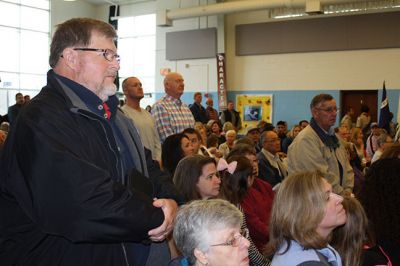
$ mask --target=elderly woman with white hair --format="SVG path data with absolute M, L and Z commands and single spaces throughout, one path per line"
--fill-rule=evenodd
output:
M 234 130 L 228 130 L 225 135 L 226 141 L 220 145 L 219 146 L 219 150 L 223 155 L 224 158 L 226 158 L 230 151 L 234 146 L 237 135 L 236 131 Z
M 246 238 L 247 232 L 241 232 L 241 225 L 243 221 L 243 215 L 235 206 L 225 200 L 217 199 L 209 200 L 197 200 L 182 206 L 178 212 L 176 217 L 173 235 L 177 246 L 185 257 L 177 259 L 171 262 L 170 265 L 207 265 L 212 266 L 216 265 L 235 266 L 242 266 L 249 265 L 248 250 L 250 243 Z

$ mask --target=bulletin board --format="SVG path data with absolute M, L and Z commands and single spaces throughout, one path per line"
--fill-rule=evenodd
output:
M 273 107 L 272 98 L 272 94 L 266 95 L 250 95 L 242 94 L 236 96 L 236 108 L 240 113 L 240 117 L 242 121 L 242 128 L 244 129 L 249 126 L 257 126 L 258 122 L 262 120 L 271 123 L 272 119 L 272 105 Z

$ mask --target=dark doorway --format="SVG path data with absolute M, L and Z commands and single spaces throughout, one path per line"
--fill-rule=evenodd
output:
M 354 111 L 354 117 L 352 117 L 353 122 L 356 123 L 357 118 L 360 114 L 361 105 L 365 104 L 369 107 L 370 111 L 369 113 L 371 117 L 371 121 L 373 122 L 377 121 L 378 94 L 378 90 L 352 90 L 348 91 L 340 91 L 340 95 L 341 93 L 340 120 L 345 114 L 349 107 L 352 107 Z

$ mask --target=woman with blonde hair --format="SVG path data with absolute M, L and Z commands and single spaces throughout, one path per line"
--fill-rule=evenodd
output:
M 344 224 L 346 221 L 346 213 L 342 204 L 343 198 L 332 192 L 332 186 L 326 180 L 319 171 L 315 172 L 307 172 L 291 175 L 285 178 L 275 196 L 270 224 L 270 241 L 266 249 L 267 255 L 274 255 L 271 265 L 275 266 L 282 265 L 286 266 L 305 265 L 334 265 L 341 266 L 341 259 L 336 250 L 329 245 L 329 241 L 330 235 L 334 228 Z
M 356 150 L 356 152 L 359 158 L 362 163 L 362 167 L 365 167 L 367 162 L 367 160 L 365 148 L 363 140 L 363 134 L 361 129 L 359 128 L 352 128 L 351 133 L 350 142 L 353 143 Z
M 288 149 L 288 148 L 293 141 L 295 137 L 299 134 L 302 129 L 300 125 L 296 125 L 292 127 L 292 128 L 287 135 L 287 137 L 283 139 L 281 147 L 282 147 L 282 152 L 287 153 Z

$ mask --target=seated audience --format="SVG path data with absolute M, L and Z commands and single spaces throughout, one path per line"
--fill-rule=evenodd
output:
M 373 156 L 375 152 L 378 148 L 377 140 L 382 131 L 383 130 L 378 127 L 378 123 L 374 122 L 370 125 L 371 132 L 366 141 L 366 151 L 368 158 L 372 159 Z
M 393 139 L 387 134 L 383 132 L 378 136 L 377 141 L 377 149 L 374 154 L 371 160 L 371 164 L 375 162 L 380 159 L 381 156 L 385 149 L 391 145 L 392 145 L 393 141 Z
M 269 240 L 269 223 L 274 193 L 270 184 L 258 178 L 258 161 L 255 150 L 252 146 L 245 144 L 236 144 L 229 154 L 227 160 L 230 160 L 230 157 L 242 155 L 249 159 L 252 165 L 253 169 L 252 175 L 248 176 L 248 189 L 246 194 L 240 204 L 243 209 L 246 219 L 250 235 L 256 246 L 259 250 L 262 250 Z
M 271 131 L 275 130 L 275 127 L 271 123 L 263 121 L 260 121 L 260 123 L 258 125 L 260 132 L 261 133 L 265 131 Z
M 1 130 L 0 131 L 0 152 L 2 148 L 6 139 L 7 135 L 7 133 L 5 131 Z
M 226 134 L 229 130 L 233 130 L 237 131 L 233 124 L 230 122 L 226 122 L 223 124 L 222 131 Z
M 4 121 L 0 124 L 0 130 L 2 130 L 6 132 L 7 133 L 8 133 L 10 128 L 10 124 L 8 122 Z
M 246 133 L 245 137 L 246 137 L 252 140 L 253 144 L 252 145 L 256 150 L 256 152 L 259 152 L 261 149 L 259 145 L 260 139 L 260 132 L 258 128 L 254 126 L 248 126 L 250 127 L 246 127 Z
M 347 220 L 345 224 L 335 229 L 332 234 L 332 239 L 330 243 L 338 252 L 342 259 L 342 266 L 355 266 L 362 265 L 363 257 L 363 248 L 366 243 L 367 237 L 368 220 L 361 204 L 355 197 L 345 197 L 342 203 L 344 209 L 347 215 Z
M 194 149 L 193 154 L 202 154 L 204 155 L 201 150 L 200 152 L 201 142 L 201 136 L 199 132 L 193 128 L 186 128 L 182 133 L 186 135 L 190 141 Z
M 243 138 L 239 138 L 235 140 L 235 143 L 234 148 L 239 144 L 245 144 L 250 146 L 255 149 L 254 145 L 254 141 L 247 137 L 241 137 Z
M 198 131 L 200 133 L 201 137 L 201 144 L 202 146 L 206 146 L 207 140 L 207 130 L 206 126 L 202 123 L 200 122 L 196 122 L 194 126 L 194 129 Z
M 236 265 L 245 266 L 249 265 L 248 249 L 250 244 L 246 238 L 247 232 L 240 229 L 243 222 L 243 217 L 240 211 L 234 206 L 225 200 L 218 199 L 206 200 L 199 200 L 194 201 L 181 207 L 176 217 L 173 234 L 177 247 L 182 253 L 184 257 L 177 259 L 168 265 L 170 266 L 193 265 Z
M 336 265 L 341 266 L 341 260 L 340 256 L 335 249 L 328 244 L 332 230 L 346 222 L 346 213 L 341 203 L 343 198 L 333 192 L 332 185 L 327 182 L 320 172 L 316 171 L 314 172 L 304 172 L 288 176 L 282 183 L 275 197 L 270 224 L 270 241 L 266 249 L 268 255 L 274 255 L 271 265 L 275 266 L 280 265 L 288 266 L 305 265 Z
M 220 158 L 224 155 L 219 151 L 218 147 L 219 146 L 218 144 L 219 140 L 218 136 L 214 134 L 210 134 L 207 139 L 207 150 L 211 155 L 211 157 L 216 158 Z
M 347 142 L 351 141 L 350 140 L 350 131 L 348 127 L 344 125 L 343 125 L 338 128 L 336 133 L 338 134 L 342 141 Z
M 361 162 L 361 164 L 362 168 L 359 170 L 363 170 L 367 163 L 368 162 L 367 159 L 364 142 L 363 141 L 363 134 L 361 129 L 359 128 L 353 128 L 351 131 L 351 135 L 350 140 L 354 145 L 357 154 Z
M 249 186 L 248 181 L 251 176 L 253 172 L 253 167 L 250 161 L 246 157 L 242 156 L 231 156 L 228 161 L 229 165 L 224 159 L 220 159 L 217 168 L 220 172 L 221 178 L 223 179 L 221 193 L 220 197 L 227 200 L 239 208 L 243 213 L 243 211 L 240 205 L 247 193 Z M 270 261 L 264 256 L 260 252 L 254 244 L 250 236 L 248 238 L 250 242 L 249 252 L 250 264 L 253 265 L 269 265 Z M 246 220 L 245 218 L 242 227 L 243 230 L 248 230 Z
M 193 200 L 214 198 L 218 196 L 220 191 L 221 181 L 216 169 L 216 163 L 214 158 L 208 157 L 201 155 L 193 155 L 183 158 L 177 165 L 173 179 L 175 186 L 181 193 L 183 195 L 186 202 Z
M 370 228 L 373 237 L 372 241 L 373 245 L 370 250 L 376 253 L 377 260 L 364 265 L 400 265 L 400 201 L 400 159 L 382 159 L 371 165 L 366 174 L 366 178 L 364 186 L 362 187 L 358 197 L 364 208 L 370 223 Z
M 287 175 L 287 167 L 281 159 L 278 154 L 280 150 L 280 139 L 277 134 L 273 131 L 266 131 L 261 134 L 261 140 L 262 150 L 257 155 L 259 162 L 259 178 L 269 183 L 273 187 L 277 186 Z
M 382 154 L 380 158 L 380 159 L 391 158 L 399 158 L 400 160 L 400 143 L 394 143 L 385 149 L 385 150 Z
M 299 123 L 299 124 L 301 127 L 303 129 L 309 125 L 309 122 L 306 120 L 301 120 Z
M 280 143 L 281 145 L 281 151 L 282 149 L 282 144 L 285 138 L 286 140 L 287 136 L 287 122 L 285 121 L 278 121 L 276 127 L 276 132 L 281 141 Z
M 221 128 L 221 126 L 219 122 L 214 120 L 210 120 L 207 124 L 207 126 L 209 129 L 210 134 L 215 134 L 218 138 L 218 146 L 226 141 L 224 134 L 225 135 Z
M 281 151 L 287 154 L 288 150 L 288 148 L 295 138 L 299 133 L 302 129 L 301 126 L 297 125 L 296 125 L 292 127 L 292 128 L 287 135 L 287 136 L 283 141 L 281 145 L 282 150 Z
M 194 154 L 194 149 L 192 144 L 189 139 L 186 135 L 182 133 L 177 133 L 179 134 L 174 134 L 167 137 L 162 145 L 162 155 L 161 153 L 162 167 L 163 169 L 168 171 L 171 176 L 173 176 L 177 165 L 181 159 L 187 156 Z
M 235 143 L 236 137 L 237 135 L 235 130 L 228 130 L 230 131 L 226 132 L 226 141 L 223 143 L 219 145 L 219 150 L 222 154 L 224 158 L 225 158 L 233 147 Z

